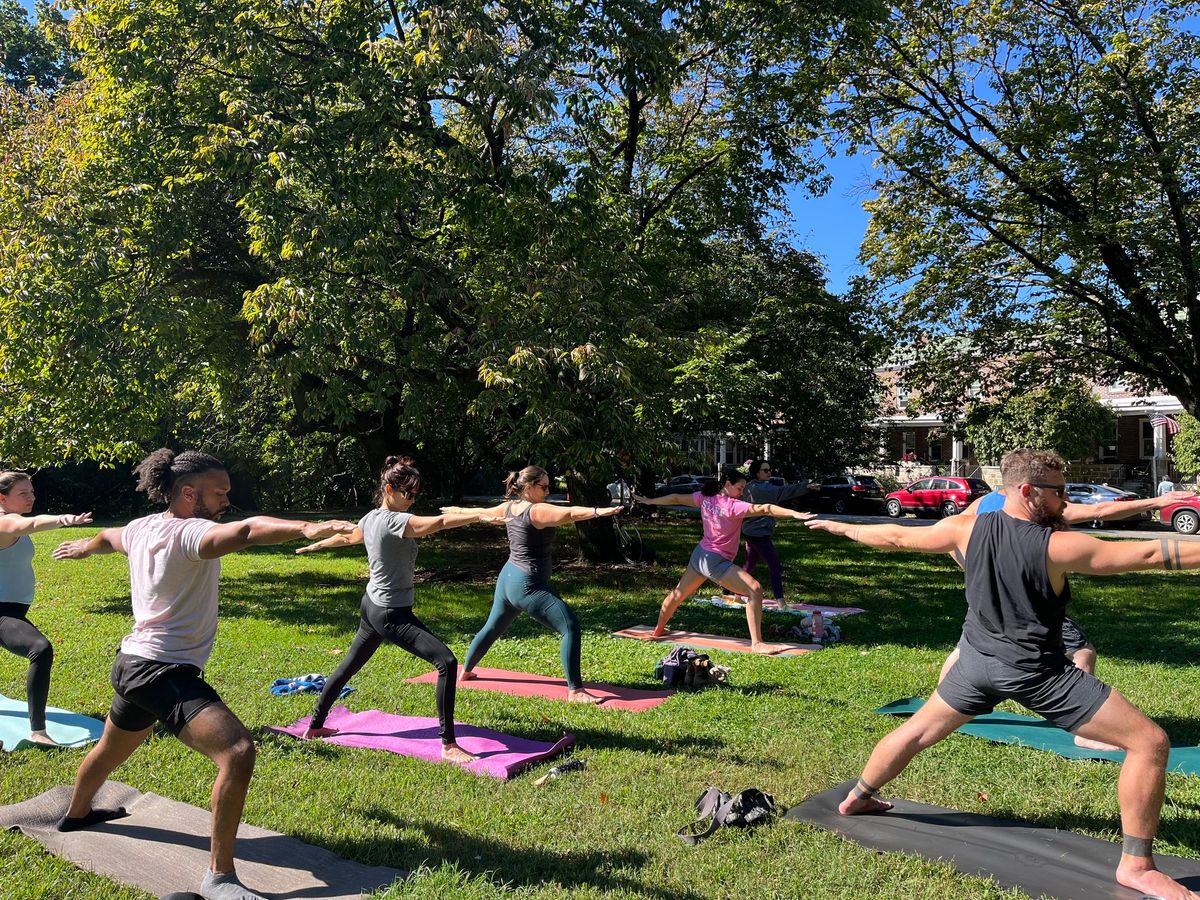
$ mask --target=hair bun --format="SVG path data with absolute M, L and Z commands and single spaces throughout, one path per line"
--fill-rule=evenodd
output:
M 397 465 L 412 466 L 414 462 L 413 457 L 405 455 L 403 456 L 390 455 L 385 460 L 385 468 L 390 468 Z

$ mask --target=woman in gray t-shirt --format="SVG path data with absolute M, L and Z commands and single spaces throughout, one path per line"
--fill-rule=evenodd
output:
M 30 534 L 55 528 L 86 524 L 91 521 L 91 514 L 27 516 L 32 511 L 35 495 L 30 477 L 23 472 L 0 472 L 0 647 L 29 660 L 26 689 L 26 699 L 31 730 L 29 742 L 46 746 L 58 746 L 46 731 L 46 712 L 54 648 L 37 627 L 28 621 L 27 615 L 34 597 L 35 579 L 32 564 L 34 549 Z
M 432 664 L 438 671 L 436 695 L 443 760 L 464 763 L 477 758 L 457 745 L 454 728 L 454 704 L 458 663 L 451 650 L 413 613 L 413 578 L 417 548 L 416 537 L 479 522 L 498 522 L 497 517 L 483 510 L 429 517 L 415 516 L 408 512 L 421 488 L 421 477 L 408 458 L 391 456 L 384 465 L 379 491 L 380 506 L 363 517 L 355 531 L 300 548 L 298 554 L 331 547 L 365 544 L 369 563 L 369 580 L 361 602 L 359 629 L 345 657 L 325 683 L 305 738 L 323 737 L 337 732 L 323 724 L 346 683 L 361 669 L 385 640 Z

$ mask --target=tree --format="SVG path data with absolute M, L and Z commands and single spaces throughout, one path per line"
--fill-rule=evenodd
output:
M 1030 389 L 1015 388 L 1006 396 L 974 404 L 964 417 L 963 423 L 966 439 L 973 445 L 976 457 L 985 464 L 997 466 L 1004 454 L 1015 448 L 1026 447 L 1055 451 L 1068 460 L 1083 459 L 1093 454 L 1098 443 L 1111 434 L 1115 425 L 1114 412 L 1100 401 L 1091 385 L 1079 378 Z
M 561 466 L 580 501 L 598 503 L 618 459 L 636 467 L 654 459 L 671 433 L 671 369 L 689 354 L 709 298 L 688 294 L 690 271 L 707 266 L 715 240 L 762 241 L 779 209 L 785 184 L 818 176 L 806 144 L 821 114 L 825 50 L 848 16 L 835 6 L 813 2 L 799 18 L 794 4 L 744 0 L 719 8 L 694 0 L 663 7 L 645 0 L 601 4 L 347 3 L 282 4 L 265 0 L 97 2 L 81 7 L 69 23 L 86 82 L 60 93 L 50 110 L 33 110 L 0 154 L 0 321 L 13 342 L 0 350 L 0 389 L 19 418 L 19 434 L 0 434 L 0 452 L 35 460 L 77 455 L 119 459 L 175 411 L 195 380 L 223 393 L 260 379 L 287 398 L 289 431 L 354 439 L 372 467 L 405 441 L 425 453 L 452 453 L 466 464 L 488 453 Z M 607 520 L 585 544 L 594 555 L 616 554 Z M 84 384 L 94 413 L 80 424 L 72 392 Z
M 1175 467 L 1182 475 L 1194 478 L 1200 475 L 1200 420 L 1185 412 L 1176 417 L 1181 429 L 1175 434 L 1172 443 L 1172 456 Z
M 35 6 L 37 23 L 31 23 L 22 4 L 15 0 L 0 0 L 0 70 L 6 83 L 12 88 L 26 91 L 35 89 L 52 90 L 62 82 L 73 78 L 70 66 L 72 55 L 66 45 L 66 20 L 62 13 L 44 0 L 38 0 Z
M 1111 0 L 1084 4 L 1054 0 L 950 0 L 938 3 L 899 2 L 865 50 L 847 63 L 839 116 L 852 138 L 877 152 L 880 170 L 863 257 L 870 263 L 870 289 L 895 295 L 900 320 L 911 337 L 969 333 L 969 342 L 919 341 L 928 352 L 908 377 L 928 398 L 949 408 L 980 375 L 980 360 L 1044 350 L 1066 370 L 1097 379 L 1128 378 L 1172 392 L 1193 414 L 1200 410 L 1200 257 L 1198 253 L 1200 142 L 1193 124 L 1200 101 L 1199 38 L 1193 28 L 1200 6 L 1195 2 Z

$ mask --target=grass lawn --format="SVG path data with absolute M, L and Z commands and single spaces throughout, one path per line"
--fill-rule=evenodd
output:
M 776 533 L 791 599 L 868 608 L 867 614 L 842 620 L 845 644 L 803 657 L 775 659 L 713 652 L 714 659 L 732 666 L 732 686 L 676 697 L 652 711 L 634 714 L 472 691 L 458 693 L 457 720 L 543 740 L 573 732 L 588 769 L 534 788 L 535 771 L 506 783 L 391 754 L 308 743 L 260 731 L 311 712 L 312 696 L 274 698 L 267 689 L 274 677 L 331 670 L 355 631 L 367 564 L 361 548 L 297 557 L 288 546 L 235 554 L 224 561 L 220 630 L 206 676 L 257 737 L 260 751 L 244 819 L 364 862 L 414 870 L 414 878 L 381 897 L 603 897 L 698 900 L 719 897 L 1010 897 L 987 880 L 959 877 L 947 866 L 864 850 L 823 831 L 783 821 L 751 833 L 724 831 L 695 849 L 684 846 L 673 833 L 689 821 L 693 799 L 711 783 L 730 791 L 758 785 L 785 807 L 858 773 L 875 741 L 897 723 L 871 710 L 898 697 L 930 693 L 941 662 L 957 640 L 964 611 L 962 575 L 949 559 L 877 552 L 784 523 Z M 1075 578 L 1073 611 L 1100 651 L 1099 673 L 1165 726 L 1174 740 L 1200 741 L 1200 620 L 1195 607 L 1196 575 L 1156 573 L 1112 578 Z M 889 791 L 914 800 L 1035 822 L 1115 840 L 1119 837 L 1115 764 L 1064 760 L 1052 755 L 956 735 L 921 756 Z M 62 533 L 36 535 L 38 592 L 31 617 L 56 644 L 51 704 L 103 718 L 112 695 L 107 676 L 118 643 L 130 625 L 126 560 L 116 556 L 56 564 L 48 556 Z M 663 646 L 609 638 L 617 627 L 652 622 L 663 595 L 674 584 L 699 532 L 695 521 L 658 524 L 642 530 L 658 549 L 660 565 L 635 571 L 564 564 L 554 580 L 584 624 L 584 678 L 647 688 Z M 493 579 L 506 553 L 500 531 L 472 528 L 423 540 L 416 610 L 461 658 L 490 606 Z M 132 898 L 148 896 L 82 872 L 20 835 L 0 834 L 0 895 L 4 898 Z M 137 788 L 207 808 L 212 765 L 171 737 L 157 735 L 113 776 Z M 433 685 L 401 684 L 428 667 L 396 648 L 384 646 L 355 680 L 349 707 L 435 716 Z M 14 803 L 71 780 L 83 751 L 0 753 L 0 803 Z M 483 665 L 560 675 L 557 637 L 523 616 L 487 656 Z M 1157 850 L 1200 856 L 1200 781 L 1171 775 Z M 739 636 L 746 632 L 743 613 L 687 604 L 674 619 L 676 626 Z M 0 694 L 24 697 L 25 662 L 0 653 Z M 562 529 L 558 557 L 573 559 L 572 534 Z

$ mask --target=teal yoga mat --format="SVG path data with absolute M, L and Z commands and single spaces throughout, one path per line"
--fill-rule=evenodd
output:
M 72 748 L 82 747 L 99 739 L 105 725 L 102 721 L 65 710 L 49 707 L 46 714 L 48 734 L 61 745 Z M 27 703 L 0 695 L 0 742 L 4 751 L 11 751 L 23 746 L 32 746 L 28 743 L 29 727 Z
M 1001 711 L 980 716 L 958 729 L 958 732 L 983 738 L 997 743 L 1014 744 L 1051 752 L 1070 759 L 1090 759 L 1120 762 L 1124 759 L 1124 752 L 1111 752 L 1090 750 L 1075 746 L 1073 736 L 1039 717 L 1015 714 Z M 1172 746 L 1166 771 L 1181 774 L 1200 775 L 1200 746 Z M 877 713 L 899 716 L 910 716 L 922 707 L 925 701 L 915 697 L 898 700 L 876 709 Z

